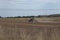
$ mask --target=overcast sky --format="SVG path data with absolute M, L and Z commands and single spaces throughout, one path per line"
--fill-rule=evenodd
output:
M 30 15 L 45 15 L 54 14 L 58 14 L 56 13 L 60 14 L 60 0 L 0 0 L 0 16 L 17 16 L 21 15 L 19 16 Z M 48 11 L 48 9 L 49 9 L 49 10 Z

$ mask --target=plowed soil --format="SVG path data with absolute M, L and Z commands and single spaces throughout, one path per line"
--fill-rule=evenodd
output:
M 0 40 L 60 40 L 60 22 L 39 22 L 35 23 L 37 22 L 32 23 L 30 22 L 26 22 L 29 20 L 19 19 L 10 19 L 2 18 L 4 19 L 0 19 Z

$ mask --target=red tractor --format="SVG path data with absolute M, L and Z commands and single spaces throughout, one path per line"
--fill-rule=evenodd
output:
M 35 20 L 31 18 L 31 19 L 27 21 L 29 22 L 33 22 Z

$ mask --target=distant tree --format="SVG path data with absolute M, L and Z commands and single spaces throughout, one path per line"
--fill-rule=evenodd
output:
M 36 17 L 34 16 L 29 16 L 32 17 Z
M 14 17 L 17 18 L 21 18 L 21 16 L 16 16 L 18 17 Z
M 22 18 L 26 18 L 26 16 L 22 16 Z
M 49 15 L 49 17 L 60 17 L 60 14 L 51 14 L 53 15 Z
M 6 17 L 9 18 L 14 18 L 12 17 Z
M 9 18 L 21 18 L 21 16 L 16 16 L 14 17 L 6 17 Z
M 39 14 L 37 17 L 41 17 Z
M 30 18 L 35 16 L 24 16 L 21 18 Z
M 0 18 L 2 18 L 1 15 Z

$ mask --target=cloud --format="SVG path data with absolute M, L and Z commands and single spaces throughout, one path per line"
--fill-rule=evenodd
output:
M 60 0 L 32 0 L 35 2 L 46 3 L 60 3 Z
M 0 0 L 0 8 L 5 8 L 18 9 L 39 9 L 44 8 L 44 5 L 46 7 L 52 4 L 55 5 L 55 4 L 59 4 L 60 0 Z M 48 5 L 47 6 L 47 4 L 48 4 Z M 52 7 L 53 7 L 53 6 L 52 5 Z
M 56 13 L 60 13 L 60 10 L 59 11 L 57 10 L 58 11 L 53 10 L 49 11 L 51 10 L 41 10 L 39 9 L 60 9 L 60 1 L 60 0 L 0 0 L 0 9 L 1 7 L 0 11 L 0 15 L 5 16 L 11 16 L 9 15 L 13 16 L 24 15 L 33 15 L 44 14 L 49 14 Z M 48 13 L 46 13 L 46 12 L 47 12 Z M 38 13 L 39 14 L 37 14 L 37 13 Z

